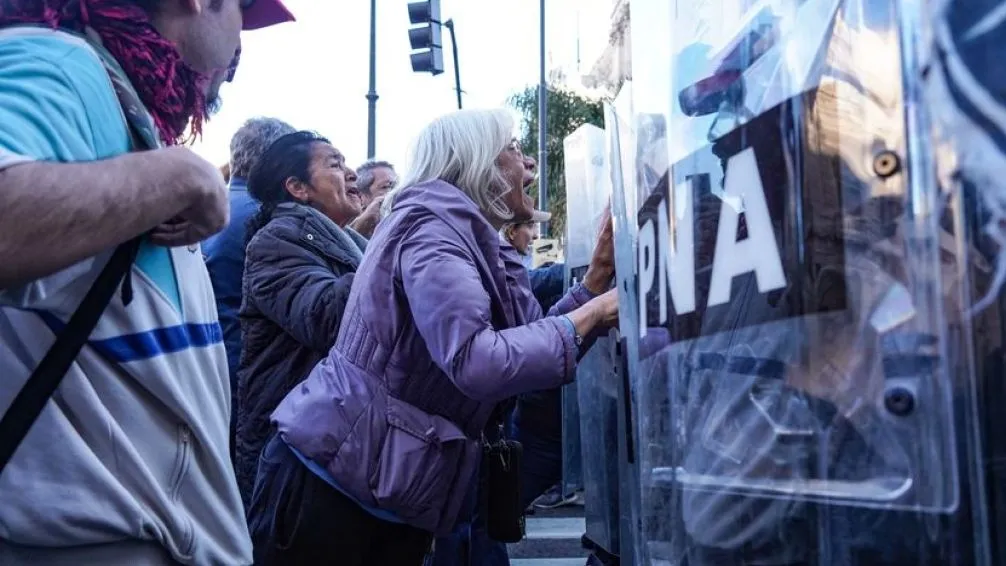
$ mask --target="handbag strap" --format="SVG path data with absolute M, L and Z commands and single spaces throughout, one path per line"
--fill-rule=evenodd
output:
M 128 305 L 132 297 L 130 273 L 143 238 L 139 236 L 117 247 L 66 324 L 0 420 L 0 475 L 10 461 L 78 356 L 121 284 L 123 304 Z M 144 108 L 121 68 L 101 45 L 93 31 L 88 30 L 86 36 L 71 34 L 88 44 L 102 61 L 120 103 L 120 108 L 131 138 L 132 149 L 155 148 L 161 145 L 154 133 L 153 120 Z M 52 33 L 35 27 L 13 27 L 0 30 L 0 37 L 8 36 Z

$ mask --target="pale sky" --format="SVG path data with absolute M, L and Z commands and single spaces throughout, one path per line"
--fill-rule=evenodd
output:
M 285 0 L 299 21 L 243 34 L 242 61 L 234 82 L 222 88 L 223 108 L 204 128 L 204 136 L 194 149 L 219 166 L 227 162 L 230 137 L 247 118 L 267 115 L 285 120 L 297 128 L 315 130 L 332 140 L 354 166 L 366 160 L 369 29 L 369 2 L 365 0 Z M 490 2 L 483 0 L 442 0 L 442 17 L 455 19 L 465 108 L 502 106 L 508 96 L 538 81 L 539 25 L 539 0 L 512 0 L 508 2 Z M 437 76 L 412 72 L 409 55 L 407 0 L 378 0 L 377 116 L 376 157 L 402 164 L 411 137 L 432 118 L 456 109 L 449 32 L 443 30 L 445 72 Z M 578 34 L 583 72 L 587 72 L 606 44 L 613 0 L 548 0 L 547 19 L 552 65 L 576 70 Z

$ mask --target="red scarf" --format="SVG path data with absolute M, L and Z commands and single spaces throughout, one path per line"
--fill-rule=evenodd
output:
M 146 11 L 133 0 L 0 0 L 0 27 L 18 24 L 36 24 L 82 32 L 86 26 L 93 29 L 102 40 L 103 45 L 122 67 L 143 103 L 152 115 L 164 143 L 171 145 L 193 140 L 200 135 L 206 112 L 203 87 L 207 78 L 184 63 L 174 43 L 166 39 L 154 28 Z M 187 138 L 183 138 L 186 129 L 191 123 L 191 130 Z

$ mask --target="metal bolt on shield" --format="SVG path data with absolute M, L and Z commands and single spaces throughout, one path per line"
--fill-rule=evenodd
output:
M 914 394 L 906 388 L 900 387 L 893 387 L 885 393 L 884 404 L 888 411 L 893 414 L 899 416 L 905 416 L 911 413 L 914 409 L 915 401 Z
M 873 164 L 873 168 L 876 175 L 883 179 L 892 176 L 900 171 L 900 160 L 897 154 L 890 150 L 886 150 L 879 153 L 874 157 Z

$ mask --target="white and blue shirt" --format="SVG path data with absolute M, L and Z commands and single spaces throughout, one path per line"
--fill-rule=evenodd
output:
M 21 545 L 65 547 L 143 538 L 163 545 L 177 561 L 187 564 L 251 564 L 251 545 L 229 455 L 230 387 L 226 356 L 213 293 L 199 247 L 167 249 L 144 243 L 132 272 L 133 301 L 126 307 L 117 293 L 77 360 L 0 479 L 0 539 Z M 25 34 L 0 30 L 0 170 L 28 161 L 96 161 L 129 152 L 130 137 L 115 93 L 99 56 L 81 38 L 35 27 Z M 112 250 L 19 288 L 0 290 L 0 410 L 5 410 L 76 308 L 110 255 Z

